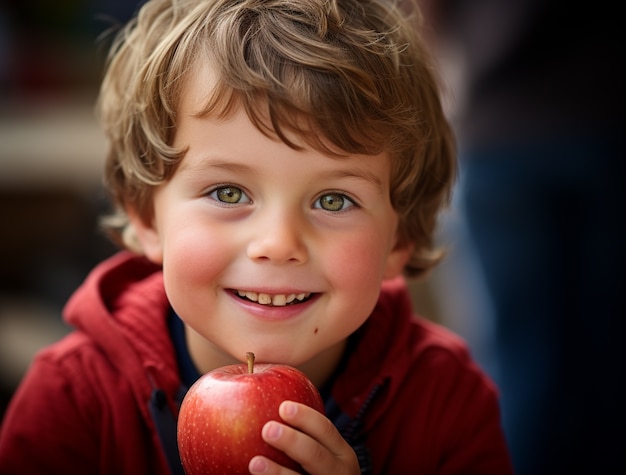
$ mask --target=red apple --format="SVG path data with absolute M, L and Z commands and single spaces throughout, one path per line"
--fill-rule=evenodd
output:
M 282 452 L 270 446 L 262 440 L 261 429 L 268 420 L 280 420 L 277 407 L 285 400 L 292 400 L 306 404 L 324 414 L 324 406 L 319 392 L 302 372 L 290 366 L 275 364 L 254 364 L 254 354 L 248 353 L 248 364 L 239 364 L 222 367 L 204 374 L 189 389 L 181 405 L 178 419 L 177 434 L 178 446 L 183 467 L 186 475 L 234 474 L 249 474 L 248 463 L 254 455 L 264 455 L 295 471 L 302 471 L 301 467 Z

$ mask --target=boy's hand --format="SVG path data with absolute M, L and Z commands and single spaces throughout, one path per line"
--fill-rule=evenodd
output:
M 345 475 L 360 474 L 360 469 L 356 455 L 351 447 L 343 438 L 329 419 L 315 410 L 305 405 L 290 401 L 284 401 L 279 408 L 279 413 L 285 424 L 274 421 L 266 423 L 262 431 L 262 437 L 270 445 L 282 451 L 295 461 L 301 464 L 304 470 L 311 475 Z M 256 456 L 250 462 L 249 467 L 251 474 L 276 475 L 285 475 L 295 473 L 262 456 Z

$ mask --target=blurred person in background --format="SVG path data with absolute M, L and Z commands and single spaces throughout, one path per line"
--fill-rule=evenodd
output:
M 492 311 L 487 322 L 485 313 L 455 329 L 464 335 L 501 390 L 504 424 L 518 475 L 566 473 L 603 474 L 625 473 L 624 360 L 624 279 L 626 238 L 624 231 L 624 163 L 622 137 L 624 118 L 624 25 L 616 5 L 611 7 L 542 0 L 422 1 L 432 22 L 433 39 L 443 59 L 460 68 L 452 112 L 460 147 L 461 179 L 455 200 L 458 208 L 450 220 L 465 231 L 466 240 L 456 242 L 457 256 L 450 261 L 476 264 L 470 271 L 448 267 L 452 279 L 464 275 L 481 281 L 466 282 L 466 291 L 484 288 L 487 301 L 464 303 Z

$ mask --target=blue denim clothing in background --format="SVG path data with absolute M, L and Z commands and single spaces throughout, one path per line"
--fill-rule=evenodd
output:
M 617 5 L 606 1 L 578 4 L 561 0 L 440 0 L 423 3 L 431 9 L 432 30 L 445 46 L 441 60 L 453 63 L 458 74 L 442 78 L 452 86 L 451 116 L 459 142 L 461 177 L 443 236 L 451 246 L 450 259 L 434 275 L 455 291 L 441 297 L 444 321 L 467 338 L 476 357 L 500 387 L 503 419 L 517 475 L 574 473 L 605 475 L 626 473 L 626 425 L 624 405 L 625 278 L 626 267 L 624 141 L 626 69 L 624 49 L 626 29 Z
M 457 201 L 459 236 L 450 237 L 457 247 L 446 266 L 459 271 L 459 255 L 467 261 L 471 255 L 473 295 L 478 310 L 459 317 L 469 319 L 457 328 L 468 340 L 480 364 L 491 374 L 501 391 L 504 428 L 511 447 L 518 475 L 566 473 L 603 474 L 624 473 L 625 459 L 624 318 L 626 258 L 624 146 L 595 138 L 571 137 L 567 140 L 545 141 L 464 151 Z

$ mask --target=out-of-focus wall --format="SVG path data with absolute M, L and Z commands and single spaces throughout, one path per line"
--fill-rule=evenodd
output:
M 97 218 L 108 207 L 101 184 L 101 169 L 106 151 L 104 138 L 96 122 L 93 109 L 110 36 L 103 33 L 128 18 L 136 8 L 137 2 L 121 0 L 65 0 L 58 2 L 35 0 L 0 3 L 0 382 L 0 415 L 36 350 L 68 332 L 61 319 L 62 307 L 72 291 L 78 286 L 95 263 L 116 250 L 98 229 Z

